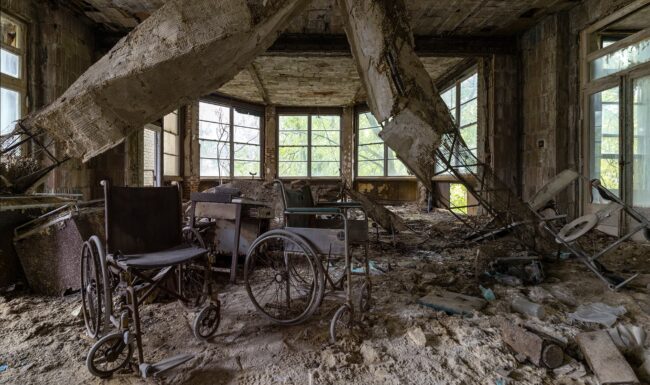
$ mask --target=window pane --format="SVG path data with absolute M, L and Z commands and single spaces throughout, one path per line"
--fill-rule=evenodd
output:
M 477 73 L 472 75 L 472 76 L 461 82 L 460 87 L 460 102 L 461 104 L 473 99 L 477 98 L 478 78 Z
M 590 63 L 592 79 L 597 79 L 637 65 L 646 62 L 650 60 L 650 39 L 646 39 L 608 54 L 594 60 Z
M 384 176 L 384 169 L 383 160 L 379 160 L 375 161 L 358 161 L 358 176 L 377 176 L 379 177 Z
M 210 103 L 200 102 L 199 105 L 199 120 L 223 123 L 230 124 L 230 108 L 226 106 L 222 106 Z
M 465 127 L 461 129 L 461 137 L 463 138 L 469 149 L 471 149 L 473 154 L 476 156 L 477 154 L 477 125 L 476 123 L 469 126 Z
M 13 131 L 16 121 L 21 118 L 20 99 L 21 101 L 20 93 L 6 88 L 0 88 L 0 130 L 0 134 L 8 134 Z
M 260 161 L 260 146 L 252 145 L 234 144 L 234 160 L 249 160 Z
M 234 129 L 234 141 L 238 143 L 255 144 L 260 145 L 260 129 L 255 129 L 247 128 L 236 126 Z
M 279 144 L 288 146 L 291 145 L 308 145 L 307 134 L 307 130 L 303 131 L 279 131 Z
M 380 126 L 375 128 L 363 129 L 359 129 L 359 144 L 361 145 L 366 144 L 383 143 L 383 141 L 378 135 L 381 130 Z
M 179 169 L 179 157 L 174 155 L 164 154 L 164 176 L 180 176 Z
M 445 91 L 441 94 L 442 99 L 450 110 L 456 107 L 456 88 L 455 86 Z
M 230 128 L 229 124 L 213 123 L 201 121 L 199 123 L 199 138 L 206 139 L 228 141 L 230 140 Z
M 313 115 L 312 118 L 312 130 L 331 130 L 340 131 L 340 118 L 337 114 L 336 116 L 332 115 Z
M 470 124 L 477 122 L 477 100 L 475 99 L 464 104 L 460 106 L 460 120 L 459 124 L 461 127 Z
M 21 25 L 8 18 L 1 14 L 0 19 L 0 30 L 2 34 L 1 40 L 3 44 L 7 45 L 14 48 L 22 49 L 23 29 Z
M 3 49 L 0 49 L 0 72 L 15 78 L 20 78 L 20 62 L 21 58 L 17 55 Z
M 464 185 L 457 183 L 451 183 L 450 186 L 450 203 L 451 207 L 457 207 L 452 209 L 453 212 L 467 214 L 467 209 L 466 207 L 468 203 L 467 195 L 467 191 Z
M 327 176 L 338 177 L 340 176 L 340 164 L 338 161 L 334 162 L 328 162 L 312 161 L 311 176 L 316 177 L 323 177 Z
M 307 176 L 307 162 L 287 162 L 279 161 L 279 175 L 283 177 L 303 177 Z
M 295 116 L 283 115 L 279 117 L 279 131 L 307 131 L 308 127 L 308 116 Z
M 619 91 L 618 86 L 610 89 L 591 95 L 590 100 L 590 128 L 592 141 L 591 146 L 591 155 L 590 164 L 591 178 L 598 178 L 604 186 L 619 196 Z M 603 203 L 597 191 L 594 190 L 593 194 L 595 203 Z
M 312 131 L 312 145 L 316 146 L 323 145 L 329 145 L 340 146 L 340 131 Z
M 634 81 L 633 90 L 634 99 L 633 112 L 633 133 L 634 137 L 633 150 L 633 205 L 640 207 L 650 207 L 650 75 Z
M 388 165 L 387 175 L 390 176 L 407 176 L 409 175 L 406 167 L 400 160 L 396 159 L 388 159 L 387 163 L 388 163 L 387 167 Z
M 251 177 L 255 176 L 260 177 L 260 162 L 256 161 L 234 160 L 234 175 L 236 176 Z
M 380 126 L 374 116 L 371 112 L 365 112 L 367 113 L 362 113 L 358 115 L 359 119 L 359 129 L 374 127 L 378 127 Z
M 200 176 L 203 177 L 226 177 L 226 178 L 230 176 L 230 161 L 228 160 L 204 159 L 200 159 Z M 221 175 L 218 173 L 221 172 Z
M 340 147 L 312 147 L 312 161 L 333 161 L 338 162 L 340 158 Z
M 371 145 L 360 145 L 358 151 L 358 155 L 359 161 L 366 160 L 384 160 L 384 144 L 373 144 Z
M 157 133 L 155 131 L 145 128 L 143 135 L 143 182 L 145 186 L 152 186 L 155 184 L 156 164 L 156 154 L 157 150 L 156 141 L 156 137 Z
M 200 157 L 214 158 L 217 159 L 230 159 L 230 147 L 228 142 L 218 142 L 214 141 L 200 140 Z
M 301 161 L 307 162 L 308 158 L 308 147 L 279 147 L 278 151 L 279 155 L 279 161 Z
M 177 155 L 179 154 L 179 136 L 170 133 L 165 131 L 164 134 L 164 138 L 163 142 L 164 148 L 164 153 L 168 154 Z
M 259 129 L 261 120 L 260 116 L 245 112 L 241 112 L 235 109 L 234 114 L 234 125 L 239 126 L 251 128 Z
M 178 116 L 176 112 L 172 112 L 172 113 L 165 115 L 163 119 L 163 129 L 168 132 L 175 134 L 179 134 L 178 127 Z

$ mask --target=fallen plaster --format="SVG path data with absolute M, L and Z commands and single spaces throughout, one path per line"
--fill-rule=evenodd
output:
M 281 30 L 305 7 L 309 0 L 270 0 L 255 6 L 244 0 L 198 0 L 194 1 L 170 0 L 125 37 L 103 57 L 78 78 L 66 92 L 54 102 L 26 119 L 23 124 L 30 130 L 46 130 L 65 143 L 69 155 L 87 160 L 122 142 L 129 133 L 159 118 L 173 109 L 214 91 L 231 79 L 273 43 Z
M 351 47 L 358 71 L 368 95 L 368 105 L 379 122 L 383 122 L 383 128 L 379 135 L 407 166 L 429 189 L 435 168 L 435 153 L 440 142 L 441 135 L 456 129 L 448 109 L 441 98 L 424 66 L 415 53 L 413 35 L 408 22 L 408 15 L 403 1 L 339 0 L 339 6 L 344 19 L 346 34 Z

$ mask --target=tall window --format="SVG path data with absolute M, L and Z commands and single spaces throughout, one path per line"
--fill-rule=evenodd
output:
M 1 33 L 0 52 L 0 135 L 5 135 L 12 132 L 16 121 L 22 118 L 25 111 L 24 104 L 27 87 L 25 63 L 25 30 L 24 25 L 17 20 L 3 13 L 0 16 L 0 29 Z M 2 141 L 3 147 L 7 147 L 14 143 L 13 140 Z
M 262 116 L 261 112 L 247 110 L 222 104 L 202 101 L 199 106 L 200 175 L 204 178 L 217 177 L 221 178 L 244 177 L 261 177 L 261 126 Z
M 142 182 L 144 186 L 154 186 L 158 185 L 159 177 L 159 161 L 158 163 L 160 152 L 159 153 L 160 145 L 160 127 L 153 124 L 147 124 L 143 130 L 142 174 Z
M 174 111 L 163 118 L 163 170 L 165 176 L 169 176 L 176 177 L 180 176 L 180 135 L 179 126 L 178 111 Z
M 476 71 L 462 78 L 455 82 L 455 84 L 441 93 L 441 97 L 448 107 L 453 118 L 458 125 L 461 135 L 468 147 L 476 157 L 477 153 L 477 120 L 478 75 Z
M 278 171 L 280 177 L 340 177 L 340 146 L 341 120 L 340 115 L 328 115 L 306 114 L 297 115 L 281 114 L 278 118 L 279 127 L 278 134 Z
M 408 176 L 407 168 L 397 157 L 394 151 L 389 148 L 378 135 L 382 128 L 370 111 L 357 114 L 358 139 L 357 154 L 357 176 L 364 177 Z
M 592 113 L 590 118 L 592 143 L 591 154 L 590 174 L 592 178 L 600 179 L 601 184 L 619 196 L 619 147 L 620 143 L 619 112 L 619 87 L 614 87 L 591 95 L 590 106 Z M 600 203 L 600 198 L 598 194 L 594 194 L 595 203 Z

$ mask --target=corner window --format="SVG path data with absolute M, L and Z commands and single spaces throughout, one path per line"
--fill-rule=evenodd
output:
M 16 122 L 24 116 L 25 110 L 25 99 L 27 88 L 27 83 L 25 65 L 25 25 L 2 12 L 0 16 L 0 29 L 1 33 L 0 50 L 0 135 L 6 135 L 12 133 Z M 20 139 L 16 137 L 11 137 L 1 142 L 3 148 L 7 148 Z
M 261 174 L 261 133 L 262 113 L 237 107 L 202 100 L 199 104 L 199 132 L 200 154 L 200 174 L 202 178 L 229 178 L 238 177 L 259 178 Z
M 341 125 L 341 115 L 299 114 L 278 114 L 278 173 L 280 177 L 340 177 Z
M 409 175 L 406 167 L 397 157 L 394 151 L 385 144 L 379 135 L 382 128 L 371 112 L 362 112 L 357 114 L 358 139 L 357 142 L 357 176 L 362 177 L 382 177 L 405 176 Z

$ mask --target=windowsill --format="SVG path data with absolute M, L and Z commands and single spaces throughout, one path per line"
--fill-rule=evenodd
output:
M 362 177 L 357 177 L 356 176 L 355 181 L 363 182 L 380 181 L 415 181 L 417 180 L 415 176 L 388 176 L 384 177 L 378 176 L 376 177 L 364 176 Z

